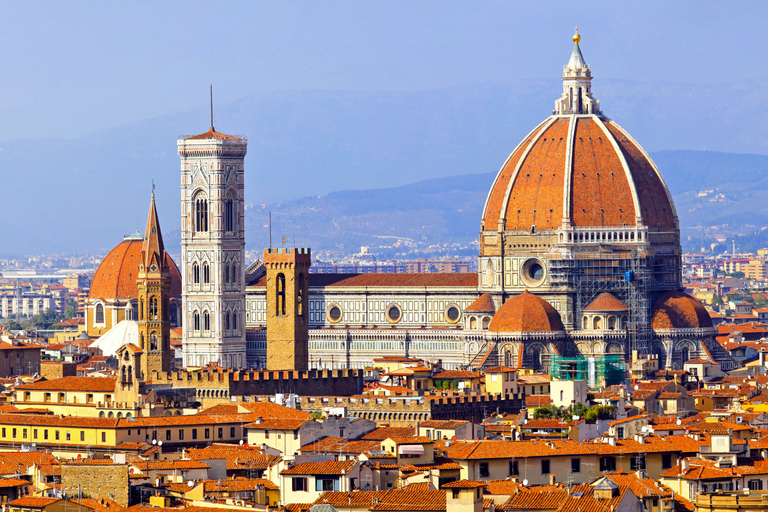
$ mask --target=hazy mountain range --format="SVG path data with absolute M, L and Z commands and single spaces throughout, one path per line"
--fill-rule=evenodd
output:
M 255 249 L 267 243 L 265 212 L 274 211 L 275 239 L 283 235 L 301 237 L 306 225 L 307 242 L 320 249 L 342 245 L 351 251 L 373 237 L 419 238 L 434 244 L 475 240 L 483 201 L 496 171 L 525 134 L 550 113 L 560 87 L 559 80 L 522 80 L 511 83 L 473 84 L 431 91 L 401 92 L 287 91 L 255 96 L 217 107 L 215 128 L 228 133 L 247 135 L 249 139 L 246 185 L 248 247 Z M 20 140 L 0 142 L 0 161 L 5 177 L 0 235 L 4 253 L 107 250 L 145 221 L 152 179 L 157 185 L 158 207 L 164 232 L 172 245 L 179 222 L 179 161 L 174 140 L 182 133 L 199 133 L 208 130 L 208 112 L 200 109 L 72 139 Z M 605 113 L 625 127 L 655 158 L 676 198 L 683 224 L 726 223 L 768 224 L 765 197 L 768 156 L 704 152 L 768 153 L 768 104 L 761 101 L 768 79 L 737 83 L 697 85 L 596 80 L 595 91 Z M 722 187 L 729 195 L 722 200 L 694 195 L 706 187 Z M 333 192 L 341 190 L 362 190 L 366 192 Z

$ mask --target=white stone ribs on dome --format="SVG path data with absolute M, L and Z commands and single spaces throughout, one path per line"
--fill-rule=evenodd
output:
M 525 162 L 530 152 L 541 137 L 547 130 L 558 118 L 554 116 L 550 116 L 545 122 L 541 130 L 532 138 L 519 159 L 512 175 L 507 185 L 503 202 L 500 211 L 497 230 L 502 233 L 505 229 L 506 213 L 512 190 L 521 168 Z
M 637 227 L 643 227 L 643 222 L 642 213 L 638 196 L 634 180 L 631 171 L 623 153 L 614 136 L 600 118 L 596 116 L 593 116 L 594 120 L 600 127 L 607 138 L 611 143 L 615 153 L 618 157 L 620 161 L 626 177 L 632 196 L 635 213 L 635 222 Z M 614 123 L 614 125 L 619 126 Z
M 650 164 L 656 175 L 662 184 L 670 206 L 672 211 L 675 228 L 679 230 L 679 223 L 675 205 L 670 191 L 663 177 L 657 167 L 655 163 L 641 145 L 625 130 L 615 122 L 611 121 L 614 126 L 637 148 Z M 619 150 L 619 154 L 623 157 L 623 153 Z
M 481 231 L 486 230 L 485 221 L 485 216 L 488 209 L 490 199 L 498 181 L 507 165 L 516 153 L 530 137 L 540 129 L 551 122 L 549 117 L 528 133 L 509 155 L 502 165 L 496 176 L 487 196 L 483 211 L 483 216 L 481 220 Z M 502 213 L 500 210 L 499 215 L 499 222 L 502 222 Z
M 562 227 L 570 227 L 571 223 L 570 199 L 571 189 L 571 179 L 573 171 L 573 141 L 576 125 L 575 116 L 571 114 L 569 121 L 569 125 L 566 146 L 566 152 L 564 176 L 563 212 L 563 218 L 561 224 Z

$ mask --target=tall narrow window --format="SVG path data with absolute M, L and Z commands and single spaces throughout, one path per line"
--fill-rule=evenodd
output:
M 229 278 L 230 268 L 228 261 L 226 264 L 225 262 L 224 273 L 223 271 L 224 282 L 227 283 L 229 282 Z
M 299 273 L 298 279 L 297 302 L 297 312 L 298 316 L 304 316 L 304 307 L 305 295 L 304 291 L 305 283 L 305 277 L 303 273 Z
M 199 284 L 200 282 L 200 271 L 199 266 L 197 262 L 195 262 L 192 267 L 193 281 L 194 284 Z
M 232 331 L 237 330 L 238 322 L 238 314 L 237 312 L 233 312 L 232 317 Z
M 150 336 L 150 350 L 154 351 L 158 350 L 157 336 L 155 333 L 151 333 Z
M 234 231 L 234 202 L 232 198 L 228 197 L 225 202 L 225 231 L 229 232 Z
M 195 204 L 195 228 L 196 232 L 208 232 L 208 205 L 207 198 L 201 195 L 196 199 Z
M 203 324 L 205 332 L 210 330 L 210 316 L 208 311 L 203 312 Z
M 210 268 L 208 263 L 204 261 L 203 266 L 203 283 L 205 284 L 209 284 L 210 282 Z
M 197 311 L 193 313 L 193 318 L 194 330 L 199 332 L 200 328 L 200 316 L 198 312 Z
M 231 266 L 231 282 L 233 283 L 237 283 L 238 281 L 238 269 L 237 264 L 233 262 Z
M 225 315 L 225 330 L 228 331 L 230 330 L 230 314 L 228 311 Z
M 104 323 L 104 307 L 101 303 L 96 305 L 95 318 L 95 323 L 100 324 Z
M 157 320 L 158 316 L 158 311 L 157 298 L 153 296 L 153 297 L 150 298 L 149 307 L 150 307 L 149 314 L 149 319 L 152 320 Z
M 285 276 L 282 272 L 277 275 L 276 290 L 276 309 L 277 307 L 276 314 L 279 316 L 284 316 L 286 313 L 286 283 Z

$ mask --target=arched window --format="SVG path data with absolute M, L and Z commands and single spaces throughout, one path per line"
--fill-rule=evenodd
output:
M 238 283 L 238 279 L 239 275 L 238 268 L 237 264 L 234 261 L 231 266 L 231 272 L 232 276 L 231 281 L 233 283 Z
M 482 327 L 485 331 L 486 330 L 490 327 L 489 326 L 491 319 L 490 317 L 484 317 L 482 321 Z
M 612 316 L 611 315 L 608 319 L 608 329 L 612 330 L 616 329 L 616 317 Z
M 232 317 L 232 330 L 235 331 L 237 330 L 238 326 L 238 314 L 237 312 L 233 312 Z
M 304 316 L 304 303 L 305 295 L 304 291 L 305 283 L 305 277 L 303 273 L 299 273 L 298 282 L 297 305 L 297 312 L 298 316 Z
M 223 274 L 224 279 L 224 283 L 228 283 L 229 282 L 229 278 L 230 268 L 228 261 L 227 263 L 226 261 Z
M 195 200 L 195 232 L 208 232 L 208 204 L 207 197 L 201 193 Z
M 205 284 L 209 284 L 210 282 L 210 268 L 208 263 L 204 261 L 203 266 L 203 283 Z
M 230 314 L 228 311 L 225 315 L 225 330 L 228 331 L 230 330 Z
M 471 317 L 470 320 L 470 329 L 477 329 L 477 318 L 475 317 Z
M 150 350 L 154 351 L 158 350 L 157 336 L 154 332 L 150 334 Z
M 200 316 L 199 314 L 196 310 L 193 314 L 193 323 L 194 331 L 199 331 L 200 329 Z
M 153 296 L 153 297 L 150 298 L 149 307 L 150 307 L 149 314 L 149 319 L 152 320 L 157 320 L 158 316 L 158 309 L 157 298 Z
M 197 262 L 195 262 L 192 267 L 193 281 L 194 284 L 199 284 L 200 282 L 200 275 L 199 266 Z
M 177 306 L 176 304 L 172 302 L 169 306 L 168 311 L 169 309 L 169 315 L 170 323 L 174 325 L 176 325 L 178 320 Z
M 203 312 L 203 326 L 205 331 L 209 331 L 210 329 L 210 316 L 208 311 Z
M 95 323 L 99 324 L 103 324 L 104 322 L 104 308 L 103 304 L 97 304 L 95 310 Z
M 601 317 L 597 316 L 595 316 L 593 320 L 593 327 L 595 330 L 599 330 L 602 329 L 602 321 Z
M 282 272 L 277 275 L 276 290 L 276 315 L 280 316 L 284 316 L 286 313 L 286 283 L 285 276 Z
M 225 201 L 225 231 L 229 232 L 234 231 L 234 201 L 230 195 Z

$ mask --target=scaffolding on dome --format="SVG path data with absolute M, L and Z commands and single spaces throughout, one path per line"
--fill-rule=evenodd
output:
M 653 260 L 644 253 L 636 250 L 606 250 L 599 253 L 578 253 L 573 257 L 550 259 L 550 285 L 571 289 L 575 292 L 574 323 L 579 328 L 583 309 L 600 293 L 609 292 L 628 305 L 629 311 L 626 323 L 629 345 L 626 357 L 634 350 L 643 353 L 649 353 L 651 340 L 649 291 Z
M 572 357 L 553 355 L 550 360 L 551 378 L 555 380 L 578 381 L 587 381 L 589 388 L 597 388 L 620 384 L 624 381 L 627 367 L 620 354 L 609 354 L 595 357 Z

